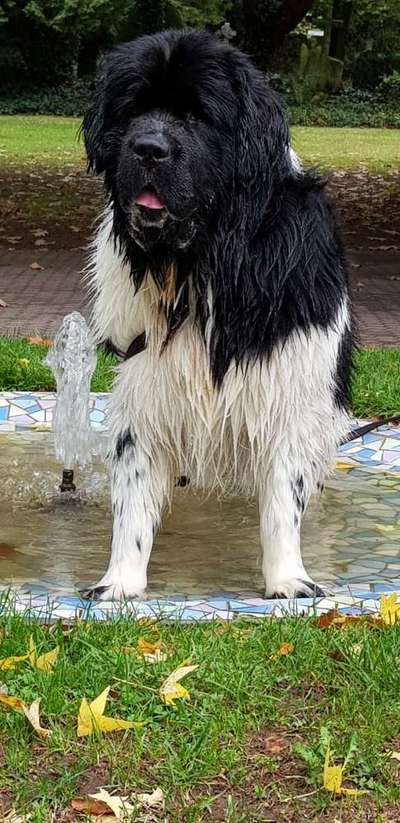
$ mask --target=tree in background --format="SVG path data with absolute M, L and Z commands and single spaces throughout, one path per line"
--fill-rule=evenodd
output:
M 98 54 L 118 42 L 168 27 L 181 28 L 189 26 L 217 30 L 227 21 L 236 32 L 234 43 L 248 52 L 264 70 L 277 65 L 279 55 L 286 71 L 291 67 L 295 73 L 302 45 L 308 48 L 307 29 L 319 24 L 324 31 L 324 41 L 316 45 L 325 56 L 325 65 L 336 60 L 344 64 L 347 76 L 354 76 L 355 83 L 367 87 L 376 84 L 385 75 L 400 67 L 400 0 L 0 0 L 0 76 L 14 85 L 56 86 L 68 83 L 77 76 L 93 75 Z M 335 79 L 340 81 L 342 73 L 338 71 Z

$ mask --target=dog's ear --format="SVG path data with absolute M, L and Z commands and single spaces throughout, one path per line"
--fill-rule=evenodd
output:
M 105 87 L 105 80 L 104 73 L 98 77 L 92 101 L 87 110 L 84 116 L 81 131 L 83 134 L 88 161 L 88 167 L 93 170 L 98 174 L 102 173 L 105 169 L 104 158 L 104 109 Z
M 264 189 L 264 194 L 271 190 L 276 177 L 288 165 L 288 151 L 289 137 L 287 121 L 279 95 L 271 89 L 263 75 L 255 68 L 243 65 L 237 74 L 238 90 L 238 120 L 236 132 L 236 183 L 239 188 L 243 187 L 252 193 L 253 189 L 261 194 Z

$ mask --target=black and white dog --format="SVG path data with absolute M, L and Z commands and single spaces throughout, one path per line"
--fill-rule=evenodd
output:
M 350 376 L 352 337 L 346 267 L 335 223 L 317 175 L 302 170 L 290 147 L 287 122 L 279 98 L 246 56 L 205 32 L 166 32 L 118 46 L 106 59 L 83 129 L 90 167 L 103 176 L 109 203 L 95 241 L 90 277 L 95 299 L 93 322 L 98 341 L 109 341 L 115 349 L 132 354 L 118 368 L 110 408 L 113 528 L 110 567 L 90 595 L 104 600 L 140 597 L 146 589 L 148 564 L 154 537 L 178 476 L 187 475 L 195 488 L 258 496 L 266 596 L 289 597 L 321 593 L 303 567 L 300 546 L 300 521 L 311 494 L 318 489 L 335 456 L 337 444 L 348 428 L 346 409 Z

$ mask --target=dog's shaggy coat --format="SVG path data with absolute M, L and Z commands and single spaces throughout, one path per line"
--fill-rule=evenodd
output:
M 287 123 L 278 97 L 246 57 L 205 32 L 166 32 L 117 47 L 106 61 L 83 128 L 90 167 L 103 176 L 109 204 L 96 238 L 90 273 L 94 299 L 93 323 L 97 339 L 125 352 L 135 338 L 145 341 L 136 354 L 119 365 L 110 406 L 113 531 L 109 570 L 90 594 L 105 599 L 141 596 L 147 585 L 147 567 L 154 537 L 177 476 L 186 474 L 197 488 L 258 495 L 266 596 L 294 596 L 319 591 L 303 567 L 300 549 L 300 522 L 310 496 L 321 485 L 348 424 L 346 413 L 352 342 L 346 267 L 335 224 L 317 175 L 302 170 L 289 146 Z

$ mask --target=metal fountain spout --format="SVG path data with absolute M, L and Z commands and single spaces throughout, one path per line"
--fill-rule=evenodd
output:
M 96 364 L 96 347 L 87 323 L 79 312 L 73 312 L 65 316 L 57 333 L 45 361 L 54 374 L 57 387 L 57 400 L 53 420 L 54 443 L 56 458 L 63 464 L 62 480 L 60 486 L 61 492 L 74 492 L 76 488 L 74 482 L 74 467 L 78 465 L 83 466 L 90 462 L 92 454 L 96 447 L 95 436 L 90 425 L 90 383 Z

